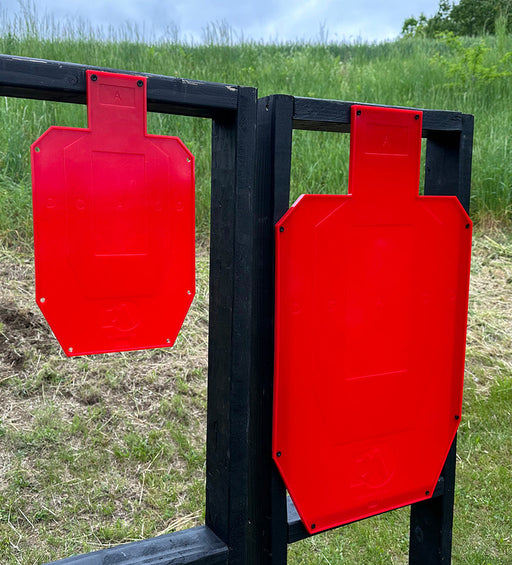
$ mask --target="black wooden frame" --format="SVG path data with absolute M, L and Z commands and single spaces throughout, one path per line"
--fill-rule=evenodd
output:
M 246 545 L 248 522 L 248 457 L 249 384 L 255 353 L 253 339 L 255 319 L 253 314 L 254 259 L 256 223 L 252 221 L 258 195 L 254 189 L 257 92 L 255 88 L 212 83 L 66 63 L 0 55 L 0 95 L 7 96 L 86 104 L 86 69 L 142 75 L 147 77 L 148 110 L 207 118 L 212 120 L 211 223 L 208 391 L 206 492 L 206 517 L 204 526 L 58 561 L 62 565 L 94 565 L 113 563 L 125 565 L 156 564 L 196 564 L 207 565 L 247 563 Z
M 293 128 L 349 133 L 351 103 L 277 95 L 258 100 L 255 88 L 188 80 L 144 73 L 127 73 L 147 76 L 148 110 L 212 119 L 211 232 L 206 489 L 206 514 L 204 526 L 61 560 L 54 565 L 153 565 L 189 564 L 206 565 L 285 565 L 287 560 L 287 545 L 308 536 L 271 460 L 274 278 L 274 224 L 288 208 Z M 423 134 L 427 139 L 425 194 L 456 194 L 468 211 L 473 124 L 473 117 L 459 113 L 424 110 Z M 86 69 L 121 72 L 104 68 L 0 55 L 0 95 L 86 104 Z M 450 562 L 455 463 L 454 444 L 432 499 L 412 506 L 410 562 L 417 564 Z
M 265 228 L 259 226 L 265 235 L 260 253 L 265 255 L 265 259 L 259 259 L 262 265 L 273 265 L 274 257 L 273 226 L 289 208 L 293 129 L 350 133 L 350 102 L 305 98 L 282 95 L 274 95 L 258 100 L 257 181 L 261 189 L 267 186 L 264 212 Z M 263 508 L 257 533 L 260 552 L 258 564 L 279 565 L 286 563 L 287 545 L 310 536 L 300 520 L 297 512 L 275 468 L 267 462 L 271 456 L 272 383 L 273 379 L 273 272 L 270 268 L 264 279 L 259 281 L 261 291 L 260 308 L 267 315 L 266 334 L 260 338 L 264 343 L 264 357 L 257 360 L 261 368 L 252 385 L 255 389 L 264 392 L 257 406 L 262 419 L 254 422 L 251 439 L 258 447 L 257 456 L 252 459 L 252 473 L 261 479 L 257 484 L 251 483 L 251 488 L 257 489 L 256 499 Z M 423 110 L 423 135 L 427 140 L 424 193 L 432 195 L 456 195 L 469 213 L 474 116 L 457 112 L 430 110 Z M 411 506 L 410 529 L 409 562 L 416 565 L 448 564 L 451 559 L 452 529 L 455 477 L 456 441 L 454 441 L 432 498 Z

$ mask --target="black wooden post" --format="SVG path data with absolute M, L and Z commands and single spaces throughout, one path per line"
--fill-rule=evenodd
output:
M 411 505 L 409 564 L 414 565 L 445 565 L 451 562 L 453 514 L 455 483 L 456 449 L 456 438 L 455 438 L 441 474 L 444 485 L 443 495 Z M 430 133 L 427 137 L 427 146 L 424 194 L 437 195 L 456 195 L 469 214 L 473 129 L 474 120 L 472 115 L 462 115 L 462 130 L 446 133 Z
M 271 446 L 272 440 L 272 410 L 274 331 L 274 223 L 288 209 L 289 201 L 293 98 L 289 96 L 274 96 L 258 101 L 257 176 L 258 208 L 254 215 L 257 233 L 257 244 L 255 279 L 255 327 L 259 328 L 254 337 L 255 348 L 258 353 L 255 359 L 251 389 L 250 418 L 250 520 L 248 565 L 284 565 L 287 558 L 287 520 L 286 491 L 272 460 Z
M 254 243 L 255 232 L 253 217 L 255 206 L 254 174 L 256 129 L 256 89 L 239 87 L 238 113 L 215 117 L 212 130 L 212 171 L 210 281 L 209 358 L 207 430 L 206 525 L 228 545 L 230 552 L 229 565 L 241 565 L 247 563 L 246 546 L 248 519 L 248 464 L 249 386 L 254 359 L 255 308 L 253 303 L 255 278 Z
M 470 200 L 472 153 L 474 119 L 473 115 L 462 115 L 462 123 L 459 131 L 440 131 L 427 133 L 427 144 L 425 170 L 425 180 L 424 193 L 431 195 L 456 195 L 468 214 Z
M 409 563 L 413 565 L 448 565 L 451 561 L 452 531 L 455 482 L 456 445 L 455 438 L 446 460 L 441 476 L 443 484 L 442 495 L 411 505 L 410 530 Z

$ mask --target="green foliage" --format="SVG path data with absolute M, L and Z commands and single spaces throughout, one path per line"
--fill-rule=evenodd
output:
M 32 220 L 31 193 L 28 179 L 18 184 L 15 180 L 0 172 L 0 236 L 2 236 L 12 244 L 18 246 L 25 247 L 30 244 L 32 237 Z
M 506 30 L 512 30 L 512 6 L 510 0 L 461 0 L 457 3 L 451 3 L 447 0 L 440 0 L 437 12 L 429 18 L 423 13 L 417 18 L 411 17 L 405 20 L 402 29 L 402 35 L 407 37 L 416 36 L 433 38 L 440 33 L 452 33 L 463 36 L 476 36 L 484 34 L 495 34 L 499 25 L 504 26 Z
M 497 59 L 489 56 L 493 54 L 490 47 L 482 40 L 475 41 L 468 45 L 464 43 L 463 39 L 453 34 L 453 32 L 449 32 L 440 38 L 442 42 L 449 50 L 447 55 L 436 54 L 432 59 L 433 63 L 441 65 L 446 71 L 448 76 L 453 80 L 448 86 L 465 90 L 486 84 L 494 81 L 508 78 L 512 76 L 512 51 L 506 53 Z
M 418 18 L 412 17 L 406 19 L 403 24 L 401 33 L 403 37 L 416 37 L 414 36 L 426 37 L 427 35 L 426 29 L 428 24 L 428 20 L 426 16 L 422 13 Z
M 507 23 L 507 29 L 510 30 L 512 22 L 512 13 L 510 0 L 460 0 L 459 4 L 454 4 L 449 14 L 448 18 L 453 24 L 455 28 L 453 30 L 456 34 L 461 35 L 474 36 L 486 33 L 494 34 L 496 30 L 496 20 L 500 18 L 505 18 Z
M 402 29 L 402 35 L 408 37 L 418 36 L 434 38 L 437 33 L 453 31 L 453 22 L 450 17 L 451 7 L 450 3 L 446 0 L 440 0 L 438 10 L 433 16 L 429 18 L 423 13 L 417 18 L 411 17 L 405 20 Z

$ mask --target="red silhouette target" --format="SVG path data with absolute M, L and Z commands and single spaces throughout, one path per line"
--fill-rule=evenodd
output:
M 68 356 L 169 346 L 173 344 L 194 296 L 195 280 L 194 157 L 178 138 L 146 134 L 146 78 L 87 70 L 88 129 L 52 127 L 31 146 L 36 280 L 36 300 L 63 349 Z
M 455 196 L 418 196 L 422 118 L 422 112 L 361 106 L 352 106 L 349 195 L 303 195 L 276 225 L 276 301 L 273 457 L 307 530 L 313 533 L 431 497 L 458 427 L 462 399 L 472 223 Z

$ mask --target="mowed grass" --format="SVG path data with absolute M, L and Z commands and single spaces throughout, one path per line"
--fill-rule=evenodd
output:
M 49 560 L 188 527 L 203 521 L 204 489 L 208 295 L 208 252 L 200 247 L 197 262 L 198 290 L 182 331 L 172 350 L 157 350 L 69 359 L 65 358 L 46 323 L 33 304 L 33 258 L 4 249 L 0 249 L 0 406 L 0 564 L 41 563 Z
M 0 552 L 2 565 L 30 565 L 181 529 L 204 523 L 208 253 L 202 246 L 198 250 L 198 295 L 175 347 L 170 349 L 65 359 L 33 300 L 33 257 L 3 248 L 0 252 L 0 406 Z M 476 234 L 474 243 L 469 318 L 464 408 L 459 434 L 454 532 L 454 563 L 478 565 L 509 564 L 512 551 L 512 348 L 510 341 L 512 322 L 512 235 L 497 231 Z M 289 562 L 294 565 L 347 563 L 374 564 L 407 564 L 409 509 L 403 509 L 336 530 L 290 546 Z
M 512 235 L 504 233 L 476 233 L 473 244 L 464 399 L 462 420 L 459 428 L 453 540 L 453 563 L 469 565 L 512 564 L 512 417 L 512 346 L 510 338 L 512 329 Z M 290 560 L 294 565 L 361 564 L 406 564 L 409 538 L 409 509 L 400 509 L 293 545 L 289 550 Z M 435 392 L 432 399 L 435 405 Z

